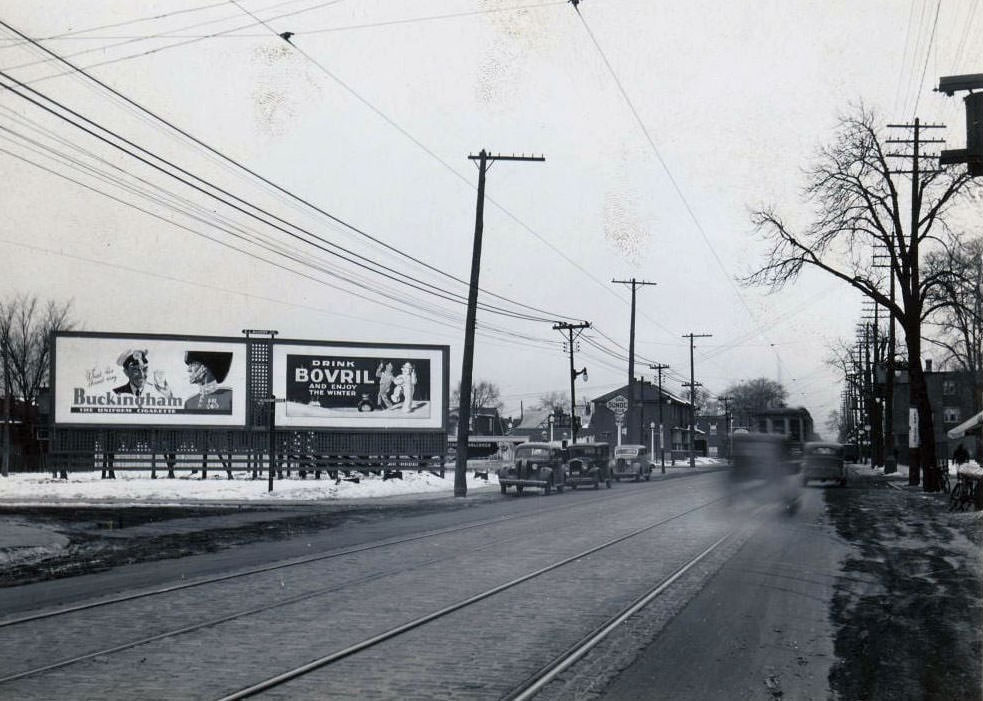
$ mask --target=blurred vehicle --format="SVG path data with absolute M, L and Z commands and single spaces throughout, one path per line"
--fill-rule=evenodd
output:
M 566 482 L 566 452 L 564 448 L 556 444 L 537 442 L 528 442 L 516 445 L 513 461 L 499 469 L 498 474 L 501 493 L 506 495 L 508 487 L 513 486 L 517 494 L 521 495 L 526 487 L 541 489 L 544 495 L 549 495 L 554 488 L 561 493 Z
M 597 489 L 602 481 L 610 489 L 612 480 L 610 447 L 608 443 L 579 443 L 567 446 L 567 469 L 566 480 L 573 490 L 582 485 L 592 486 Z
M 751 432 L 733 435 L 732 458 L 732 480 L 736 482 L 757 482 L 750 487 L 757 487 L 758 494 L 763 494 L 766 501 L 780 501 L 789 513 L 797 511 L 799 504 L 799 489 L 794 477 L 801 464 L 796 447 L 784 436 L 779 434 L 759 433 Z
M 836 480 L 842 487 L 847 485 L 847 471 L 843 445 L 832 442 L 810 442 L 805 444 L 801 476 L 803 487 L 811 480 Z
M 737 480 L 765 479 L 770 480 L 788 474 L 786 465 L 788 453 L 785 439 L 782 435 L 751 432 L 733 434 L 732 459 L 732 477 Z
M 640 444 L 624 444 L 615 447 L 612 469 L 612 476 L 619 481 L 623 477 L 629 477 L 637 481 L 641 479 L 650 480 L 653 467 L 648 447 Z

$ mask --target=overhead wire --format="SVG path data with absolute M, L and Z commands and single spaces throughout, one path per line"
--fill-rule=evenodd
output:
M 68 181 L 131 208 L 158 219 L 178 228 L 285 271 L 350 295 L 351 291 L 297 270 L 280 264 L 208 235 L 132 203 L 35 162 L 21 155 L 0 147 L 1 152 L 16 158 L 50 174 Z M 415 316 L 430 322 L 450 327 L 456 331 L 460 328 L 459 318 L 446 317 L 441 320 L 442 311 L 437 309 L 424 310 L 432 316 L 422 316 L 420 305 L 409 303 L 404 299 L 396 295 L 387 295 L 384 291 L 374 287 L 365 287 L 360 295 L 363 299 L 366 291 L 406 306 L 403 308 L 397 308 L 388 303 L 369 298 L 370 301 L 392 309 L 403 315 Z M 539 339 L 496 328 L 479 322 L 479 328 L 493 330 L 495 335 L 479 332 L 479 335 L 493 339 L 502 336 L 511 336 L 520 342 L 503 339 L 515 345 L 521 345 L 542 350 L 546 347 L 552 347 L 556 344 L 548 339 Z M 302 259 L 290 258 L 296 262 L 310 266 L 310 262 Z M 180 278 L 168 276 L 159 276 L 173 281 L 182 282 Z M 273 298 L 264 298 L 286 304 L 291 303 Z M 344 278 L 344 282 L 352 282 L 351 278 Z M 144 272 L 137 269 L 126 268 L 136 272 Z M 225 290 L 237 294 L 242 291 Z M 54 254 L 59 252 L 43 249 Z M 261 297 L 242 293 L 246 296 Z M 0 128 L 4 131 L 11 132 L 5 128 Z
M 50 97 L 12 78 L 5 71 L 0 71 L 0 77 L 12 82 L 52 104 L 126 144 L 213 189 L 284 224 L 285 226 L 270 221 L 204 188 L 181 177 L 91 130 L 15 89 L 8 85 L 2 86 L 13 93 L 124 153 L 245 215 L 253 218 L 321 251 L 348 261 L 358 267 L 381 275 L 393 281 L 434 296 L 462 304 L 467 303 L 464 295 L 454 295 L 409 275 L 370 260 L 338 244 L 329 241 L 300 226 L 290 223 L 260 207 L 249 202 L 159 156 L 87 118 Z M 482 302 L 479 307 L 487 311 L 509 317 L 535 321 L 550 322 L 553 318 L 537 317 L 502 309 Z M 316 239 L 311 241 L 289 230 L 286 225 Z M 354 260 L 328 247 L 336 248 L 361 260 Z
M 445 277 L 464 285 L 469 283 L 395 247 L 323 209 L 306 199 L 299 196 L 265 177 L 155 113 L 119 92 L 107 84 L 69 62 L 50 50 L 1 20 L 0 25 L 24 38 L 36 48 L 48 54 L 99 86 L 141 113 L 160 123 L 206 150 L 226 163 L 259 180 L 279 193 L 287 196 L 317 213 L 384 248 Z M 479 291 L 514 305 L 547 315 L 552 319 L 573 319 L 574 317 L 547 311 L 509 298 L 479 287 Z

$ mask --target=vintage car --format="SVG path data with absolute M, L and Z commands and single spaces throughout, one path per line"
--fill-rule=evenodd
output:
M 554 488 L 558 493 L 563 491 L 563 487 L 566 481 L 565 450 L 561 445 L 539 442 L 528 442 L 516 445 L 513 461 L 499 469 L 498 474 L 499 483 L 502 494 L 506 493 L 509 486 L 514 487 L 518 495 L 527 487 L 542 489 L 544 495 L 549 495 Z
M 843 445 L 838 443 L 828 442 L 807 442 L 804 447 L 802 462 L 801 476 L 802 484 L 806 485 L 810 480 L 836 480 L 842 487 L 847 485 L 847 471 Z
M 602 481 L 609 489 L 612 483 L 610 446 L 606 443 L 578 443 L 567 446 L 566 480 L 573 490 L 582 485 L 592 486 L 597 489 Z
M 619 481 L 622 477 L 631 478 L 637 481 L 641 479 L 650 480 L 652 471 L 654 466 L 651 461 L 648 447 L 640 444 L 623 444 L 615 447 L 612 463 L 612 476 Z

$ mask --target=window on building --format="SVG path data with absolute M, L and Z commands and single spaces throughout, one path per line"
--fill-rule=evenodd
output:
M 954 395 L 956 392 L 956 382 L 953 380 L 943 380 L 943 395 Z
M 774 418 L 772 421 L 773 429 L 773 433 L 785 435 L 788 433 L 786 420 L 783 416 L 783 418 Z
M 801 427 L 801 419 L 795 418 L 790 419 L 791 438 L 795 441 L 800 441 L 803 439 Z
M 717 433 L 717 425 L 716 423 L 713 423 L 709 424 L 709 435 L 713 436 L 718 434 Z
M 767 425 L 768 426 L 766 418 L 760 418 L 758 421 L 758 431 L 762 433 L 768 433 Z
M 944 407 L 944 422 L 948 424 L 954 424 L 960 421 L 961 412 L 959 407 Z

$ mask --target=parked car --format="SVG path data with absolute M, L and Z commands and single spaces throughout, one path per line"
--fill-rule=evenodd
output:
M 810 480 L 836 480 L 842 487 L 847 485 L 847 471 L 843 445 L 831 442 L 810 442 L 805 444 L 801 474 L 802 484 L 806 485 Z
M 602 481 L 606 486 L 610 489 L 612 480 L 610 447 L 608 443 L 579 443 L 567 446 L 566 480 L 573 490 L 582 485 L 592 486 L 597 489 Z
M 613 477 L 620 482 L 621 477 L 631 478 L 637 481 L 641 479 L 650 480 L 652 471 L 654 467 L 647 446 L 639 444 L 624 444 L 615 447 L 612 469 Z
M 555 488 L 558 493 L 562 492 L 566 479 L 566 453 L 564 448 L 555 444 L 539 442 L 527 442 L 516 446 L 513 461 L 498 470 L 499 483 L 502 494 L 506 494 L 509 486 L 513 487 L 520 496 L 526 487 L 539 488 L 547 496 Z

